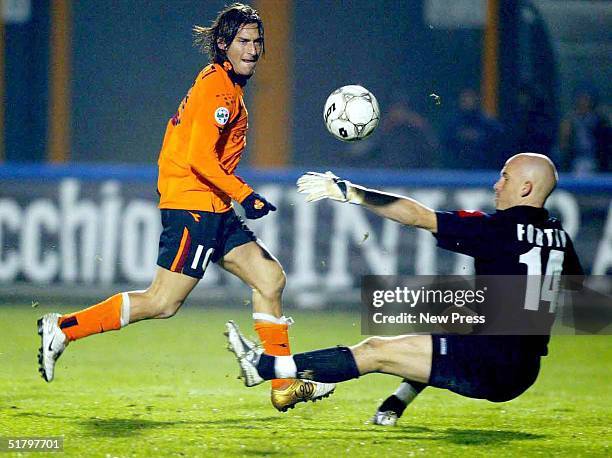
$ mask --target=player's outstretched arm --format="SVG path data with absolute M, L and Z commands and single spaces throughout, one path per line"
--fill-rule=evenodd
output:
M 322 173 L 308 172 L 300 177 L 297 182 L 299 192 L 305 194 L 307 202 L 312 202 L 326 198 L 343 202 L 347 202 L 364 206 L 373 212 L 381 216 L 406 225 L 425 229 L 434 233 L 437 232 L 437 219 L 434 211 L 414 199 L 399 195 L 380 191 L 353 184 L 346 180 L 342 180 L 331 172 Z

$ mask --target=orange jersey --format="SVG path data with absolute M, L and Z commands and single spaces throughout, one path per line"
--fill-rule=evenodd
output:
M 224 67 L 218 64 L 210 64 L 202 70 L 186 96 L 181 103 L 177 112 L 168 123 L 159 158 L 158 190 L 160 194 L 159 208 L 207 211 L 219 213 L 228 211 L 231 207 L 231 200 L 241 201 L 253 191 L 245 182 L 233 174 L 246 145 L 246 133 L 248 126 L 248 115 L 243 99 L 243 91 L 240 85 L 233 82 Z

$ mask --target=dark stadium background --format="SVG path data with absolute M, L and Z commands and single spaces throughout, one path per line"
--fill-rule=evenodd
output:
M 559 161 L 558 124 L 572 108 L 574 92 L 585 85 L 597 93 L 601 113 L 610 116 L 611 44 L 612 5 L 608 2 L 460 0 L 336 1 L 261 0 L 254 3 L 266 22 L 266 55 L 246 90 L 250 120 L 249 147 L 238 172 L 279 205 L 278 213 L 251 224 L 281 260 L 289 275 L 287 299 L 302 305 L 321 306 L 358 300 L 359 277 L 366 273 L 464 273 L 471 269 L 462 259 L 435 250 L 431 236 L 378 220 L 357 209 L 344 210 L 327 202 L 307 208 L 293 190 L 294 179 L 307 170 L 333 170 L 359 183 L 414 194 L 436 208 L 479 208 L 492 211 L 492 188 L 500 164 L 514 151 L 525 119 L 543 123 L 530 126 L 553 139 L 546 153 Z M 224 1 L 120 1 L 16 0 L 4 3 L 1 55 L 3 105 L 0 126 L 0 292 L 6 299 L 55 297 L 63 300 L 88 301 L 121 288 L 145 286 L 153 271 L 157 245 L 158 218 L 155 208 L 156 161 L 166 124 L 206 59 L 192 47 L 191 27 L 207 23 L 223 5 Z M 610 207 L 611 174 L 602 173 L 576 174 L 564 167 L 560 187 L 550 203 L 551 211 L 564 220 L 590 273 L 606 274 L 612 266 Z M 353 145 L 339 142 L 325 131 L 321 111 L 328 93 L 344 84 L 362 84 L 376 94 L 382 109 L 382 124 L 371 138 Z M 481 107 L 500 122 L 505 130 L 486 164 L 445 147 L 443 138 L 457 111 L 459 93 L 467 87 L 481 93 Z M 200 289 L 224 302 L 249 295 L 214 268 Z M 398 109 L 428 126 L 407 135 L 408 128 L 389 128 Z M 431 134 L 430 153 L 419 152 L 416 145 Z M 520 105 L 527 90 L 536 102 L 529 108 Z M 75 213 L 91 214 L 89 224 Z
M 156 160 L 165 125 L 206 59 L 191 46 L 191 26 L 208 22 L 225 3 L 221 1 L 161 1 L 68 2 L 67 12 L 53 22 L 52 5 L 65 2 L 19 0 L 6 4 L 30 6 L 24 17 L 17 5 L 4 26 L 5 161 L 46 161 L 50 91 L 51 27 L 69 27 L 68 80 L 71 133 L 69 159 L 76 162 L 122 162 L 150 164 Z M 461 88 L 481 86 L 485 1 L 467 0 L 454 2 L 413 0 L 372 2 L 366 1 L 296 1 L 276 3 L 293 5 L 285 12 L 289 52 L 284 55 L 289 71 L 290 117 L 285 126 L 292 140 L 286 164 L 303 166 L 342 164 L 342 147 L 321 128 L 322 103 L 332 90 L 344 84 L 360 83 L 373 91 L 384 109 L 399 99 L 406 99 L 439 129 L 456 108 L 456 98 Z M 578 82 L 587 81 L 599 89 L 603 105 L 610 105 L 610 67 L 609 39 L 610 15 L 608 2 L 513 1 L 500 3 L 500 120 L 510 123 L 520 84 L 540 85 L 550 96 L 542 102 L 558 115 L 570 109 L 572 92 Z M 262 63 L 278 65 L 280 51 L 274 39 L 276 22 L 268 21 L 268 57 Z M 272 1 L 262 1 L 263 17 L 283 21 Z M 248 97 L 265 90 L 274 95 L 277 84 L 270 87 L 255 83 L 246 88 Z M 252 130 L 267 119 L 252 102 L 248 106 L 253 115 Z M 432 92 L 441 96 L 442 105 L 436 105 L 429 96 Z M 253 158 L 246 157 L 244 162 L 257 165 Z M 478 164 L 465 164 L 466 169 Z

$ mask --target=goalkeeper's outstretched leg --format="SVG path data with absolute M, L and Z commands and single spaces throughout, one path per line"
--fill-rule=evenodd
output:
M 426 386 L 447 389 L 463 396 L 497 402 L 508 401 L 520 395 L 534 383 L 538 375 L 540 356 L 531 354 L 517 354 L 516 349 L 508 345 L 504 336 L 426 335 L 411 335 L 392 337 L 372 337 L 352 347 L 339 346 L 286 356 L 274 357 L 265 353 L 263 348 L 243 336 L 235 323 L 230 321 L 226 325 L 229 348 L 236 356 L 240 367 L 241 375 L 246 386 L 254 386 L 274 378 L 293 378 L 314 380 L 327 385 L 356 378 L 371 373 L 384 373 L 398 376 L 411 381 L 412 394 L 408 393 L 406 385 L 393 395 L 406 404 L 409 397 L 414 398 L 419 391 Z M 400 410 L 402 405 L 396 404 L 395 408 Z
M 431 369 L 432 339 L 430 335 L 420 335 L 389 337 L 371 337 L 351 348 L 340 346 L 298 354 L 274 357 L 265 353 L 261 346 L 244 337 L 235 323 L 231 321 L 226 324 L 226 334 L 229 348 L 236 356 L 240 365 L 244 382 L 248 386 L 255 386 L 266 380 L 288 378 L 310 379 L 325 383 L 333 383 L 345 381 L 375 372 L 395 375 L 426 383 L 429 379 Z

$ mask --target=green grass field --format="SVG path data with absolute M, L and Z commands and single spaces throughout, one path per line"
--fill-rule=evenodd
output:
M 467 399 L 446 391 L 428 388 L 408 410 L 399 426 L 386 428 L 365 424 L 380 400 L 395 388 L 400 379 L 376 374 L 340 385 L 334 396 L 321 402 L 304 404 L 283 415 L 270 406 L 267 385 L 246 389 L 236 377 L 238 370 L 233 356 L 224 349 L 223 324 L 227 319 L 236 319 L 244 329 L 251 329 L 248 310 L 206 310 L 187 306 L 173 319 L 138 323 L 121 331 L 95 336 L 72 344 L 58 363 L 55 381 L 48 385 L 38 376 L 36 358 L 39 341 L 36 331 L 36 318 L 51 309 L 26 305 L 0 308 L 0 436 L 64 436 L 65 456 L 319 456 L 453 456 L 462 455 L 529 456 L 533 455 L 590 456 L 610 455 L 612 404 L 610 400 L 612 350 L 610 337 L 555 337 L 537 383 L 519 399 L 500 404 Z M 338 344 L 352 344 L 361 339 L 358 313 L 290 312 L 297 321 L 291 332 L 294 352 Z

